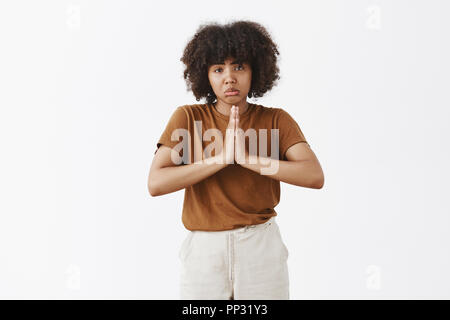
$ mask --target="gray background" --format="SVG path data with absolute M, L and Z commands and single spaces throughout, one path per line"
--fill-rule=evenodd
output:
M 147 176 L 158 139 L 176 106 L 198 103 L 182 79 L 181 51 L 201 23 L 250 19 L 264 25 L 280 48 L 280 84 L 262 98 L 248 101 L 287 110 L 297 121 L 325 171 L 325 187 L 319 191 L 282 183 L 281 202 L 276 208 L 282 236 L 289 251 L 291 299 L 345 299 L 450 298 L 449 203 L 448 199 L 449 127 L 449 3 L 445 1 L 259 1 L 10 1 L 0 3 L 0 129 L 1 133 L 0 182 L 0 298 L 115 299 L 178 299 L 179 248 L 187 232 L 180 221 L 184 190 L 152 199 L 147 190 Z

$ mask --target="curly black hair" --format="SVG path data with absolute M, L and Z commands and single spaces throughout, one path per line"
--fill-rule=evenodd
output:
M 240 63 L 249 63 L 252 70 L 252 79 L 248 97 L 261 97 L 275 85 L 279 78 L 279 69 L 277 65 L 277 57 L 279 53 L 276 45 L 265 28 L 256 22 L 241 20 L 222 25 L 215 22 L 201 25 L 186 46 L 181 60 L 186 66 L 184 76 L 188 89 L 192 91 L 198 101 L 205 96 L 207 104 L 212 104 L 217 98 L 209 82 L 208 71 L 209 66 L 222 63 L 229 57 L 233 57 Z

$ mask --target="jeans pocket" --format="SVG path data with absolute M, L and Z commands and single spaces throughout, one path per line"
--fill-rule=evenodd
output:
M 283 253 L 284 260 L 287 260 L 289 255 L 289 252 L 286 245 L 285 244 L 282 238 L 280 230 L 278 225 L 276 225 L 276 229 L 277 237 L 281 246 L 281 249 Z
M 289 252 L 286 245 L 285 244 L 281 238 L 281 241 L 284 249 L 285 259 L 287 260 L 289 256 Z
M 182 243 L 180 249 L 179 248 L 179 253 L 178 255 L 180 260 L 183 261 L 185 260 L 190 243 L 194 233 L 195 232 L 189 231 L 188 235 L 186 237 Z

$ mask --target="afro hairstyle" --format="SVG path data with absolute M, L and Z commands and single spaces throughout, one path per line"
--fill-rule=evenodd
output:
M 241 20 L 222 25 L 215 22 L 201 25 L 186 46 L 180 60 L 186 65 L 184 76 L 188 89 L 192 91 L 198 101 L 205 96 L 207 104 L 212 104 L 217 98 L 210 84 L 208 76 L 208 69 L 211 65 L 223 63 L 228 57 L 232 57 L 241 63 L 247 63 L 251 66 L 252 72 L 251 86 L 248 94 L 248 98 L 261 97 L 275 85 L 279 78 L 279 69 L 277 65 L 277 57 L 279 53 L 276 45 L 267 31 L 263 26 L 255 22 Z

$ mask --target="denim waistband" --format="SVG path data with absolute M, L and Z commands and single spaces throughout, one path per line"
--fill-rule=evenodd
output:
M 255 230 L 264 229 L 273 223 L 275 223 L 275 217 L 277 216 L 272 216 L 265 222 L 260 224 L 250 225 L 229 230 L 213 231 L 203 231 L 197 230 L 191 232 L 202 233 L 208 233 L 212 234 L 212 233 L 216 234 L 235 233 L 245 232 L 251 230 Z

